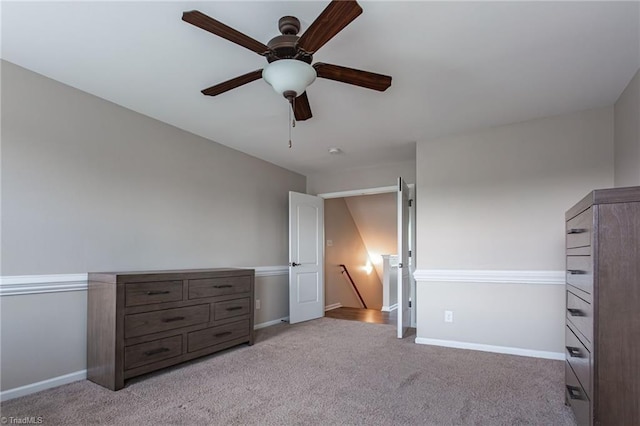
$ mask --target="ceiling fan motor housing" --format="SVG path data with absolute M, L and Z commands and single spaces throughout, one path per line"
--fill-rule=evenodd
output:
M 297 35 L 300 29 L 300 21 L 296 17 L 292 16 L 285 16 L 279 19 L 278 27 L 280 32 L 284 35 Z
M 300 29 L 300 22 L 296 17 L 290 16 L 286 16 L 279 19 L 279 28 L 281 35 L 275 37 L 266 44 L 271 51 L 265 56 L 269 63 L 282 59 L 296 59 L 311 64 L 313 58 L 312 54 L 305 51 L 298 46 L 298 41 L 300 37 L 297 35 Z

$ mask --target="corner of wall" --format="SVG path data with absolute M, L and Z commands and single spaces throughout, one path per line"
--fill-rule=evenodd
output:
M 637 118 L 640 117 L 640 69 L 638 69 L 614 105 L 614 186 L 619 187 L 640 185 L 640 120 Z

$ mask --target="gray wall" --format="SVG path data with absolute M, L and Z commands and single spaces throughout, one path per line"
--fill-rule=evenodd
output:
M 239 266 L 286 266 L 288 259 L 288 191 L 305 192 L 305 177 L 139 114 L 6 62 L 2 60 L 2 170 L 1 267 L 2 276 L 85 273 L 89 271 Z M 2 391 L 84 369 L 85 292 L 73 292 L 1 297 Z M 256 293 L 261 300 L 261 310 L 256 312 L 256 323 L 273 321 L 288 315 L 286 276 L 269 276 L 256 280 Z M 30 345 L 18 344 L 25 339 L 30 340 Z M 37 341 L 42 333 L 46 339 Z
M 615 137 L 615 186 L 619 187 L 640 185 L 640 69 L 639 69 L 614 105 L 615 127 L 614 133 Z
M 87 369 L 86 367 L 86 291 L 64 292 L 0 297 L 0 306 L 1 324 L 0 328 L 1 362 L 0 389 L 4 391 Z
M 288 270 L 284 269 L 284 274 L 265 276 L 256 276 L 255 283 L 255 299 L 260 301 L 260 309 L 255 309 L 255 324 L 259 326 L 269 325 L 289 316 L 289 285 Z
M 6 62 L 2 62 L 2 275 L 66 273 L 111 270 L 204 267 L 232 265 L 246 266 L 287 264 L 287 200 L 289 190 L 305 192 L 305 177 L 136 113 Z
M 417 272 L 434 270 L 523 271 L 557 271 L 562 279 L 564 267 L 564 212 L 593 189 L 611 187 L 613 182 L 613 107 L 599 109 L 520 123 L 419 143 L 417 149 Z M 436 278 L 417 283 L 417 338 L 476 343 L 561 353 L 564 339 L 563 324 L 564 289 L 562 283 L 554 285 L 506 283 L 498 284 L 473 282 L 463 279 L 446 282 Z M 444 310 L 454 310 L 454 323 L 444 323 Z
M 404 161 L 405 162 L 383 164 L 371 167 L 351 168 L 347 168 L 326 173 L 311 174 L 307 176 L 307 192 L 310 194 L 318 194 L 391 186 L 397 185 L 397 178 L 402 176 L 407 183 L 416 183 L 416 160 Z

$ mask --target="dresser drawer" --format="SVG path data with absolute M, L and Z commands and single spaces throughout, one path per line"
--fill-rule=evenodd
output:
M 591 256 L 567 256 L 566 261 L 567 270 L 566 275 L 566 282 L 571 285 L 587 293 L 592 294 L 593 292 L 593 268 Z
M 566 222 L 566 248 L 582 247 L 591 245 L 591 238 L 593 223 L 592 207 Z
M 565 351 L 566 359 L 569 363 L 586 393 L 591 398 L 591 371 L 590 367 L 591 363 L 591 354 L 582 343 L 576 335 L 571 329 L 568 324 L 565 329 Z
M 250 292 L 252 279 L 251 276 L 231 276 L 227 277 L 224 277 L 188 280 L 188 294 L 189 299 L 206 298 L 211 297 Z
M 591 304 L 577 296 L 571 292 L 567 290 L 567 299 L 566 303 L 567 309 L 567 319 L 574 325 L 575 329 L 583 335 L 589 343 L 593 342 L 593 312 Z
M 183 297 L 183 285 L 182 281 L 174 280 L 176 281 L 163 281 L 145 282 L 125 283 L 125 306 L 129 307 L 134 306 L 168 302 L 182 301 Z
M 590 426 L 590 401 L 579 382 L 569 363 L 565 363 L 565 397 L 567 402 L 570 406 L 574 414 L 576 421 L 579 426 Z
M 214 320 L 220 320 L 249 314 L 251 306 L 250 298 L 246 298 L 236 299 L 222 302 L 218 302 L 214 304 Z
M 197 305 L 189 307 L 169 309 L 125 316 L 125 328 L 124 333 L 126 338 L 145 335 L 188 326 L 205 323 L 209 322 L 209 305 Z
M 172 337 L 130 346 L 125 348 L 124 369 L 130 369 L 177 356 L 182 355 L 182 335 Z
M 214 327 L 189 333 L 188 336 L 188 352 L 196 351 L 207 347 L 212 346 L 232 340 L 244 337 L 246 336 L 249 340 L 250 328 L 249 319 L 221 326 Z

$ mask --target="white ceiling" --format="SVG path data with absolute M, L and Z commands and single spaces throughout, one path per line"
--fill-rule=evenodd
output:
M 365 12 L 315 54 L 314 60 L 392 75 L 392 87 L 382 93 L 319 78 L 307 89 L 314 118 L 298 124 L 293 133 L 294 148 L 288 149 L 288 103 L 260 80 L 213 98 L 201 95 L 200 89 L 262 67 L 267 63 L 261 56 L 181 21 L 182 11 L 197 9 L 264 43 L 278 34 L 277 21 L 282 15 L 296 15 L 302 22 L 301 34 L 329 2 L 243 2 L 2 2 L 2 58 L 44 75 L 146 115 L 303 174 L 414 159 L 415 142 L 458 132 L 613 104 L 640 65 L 640 3 L 636 2 L 359 2 Z M 341 147 L 344 155 L 328 155 L 328 147 Z

